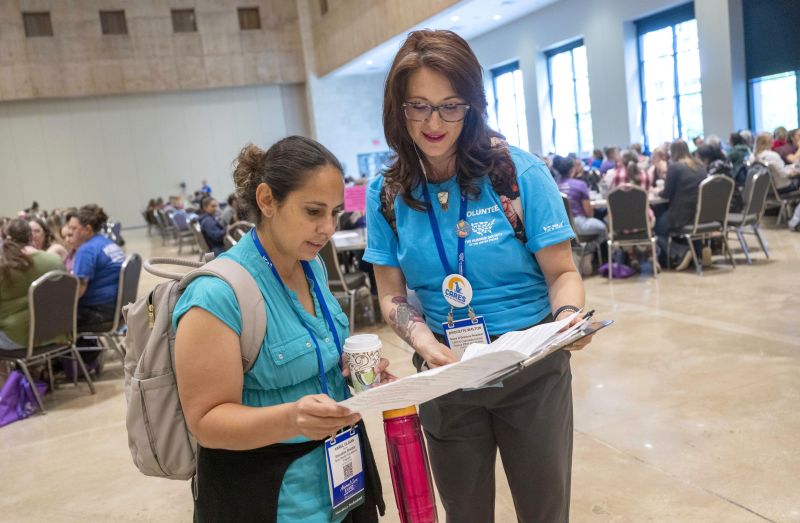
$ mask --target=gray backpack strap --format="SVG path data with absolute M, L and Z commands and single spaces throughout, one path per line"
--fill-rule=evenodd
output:
M 245 373 L 249 371 L 257 358 L 266 335 L 267 323 L 266 310 L 263 296 L 257 283 L 247 269 L 240 264 L 228 258 L 219 258 L 208 262 L 200 268 L 192 271 L 181 280 L 180 285 L 183 291 L 194 279 L 200 276 L 211 276 L 220 278 L 227 283 L 233 290 L 238 302 L 242 319 L 242 328 L 240 341 L 243 369 Z

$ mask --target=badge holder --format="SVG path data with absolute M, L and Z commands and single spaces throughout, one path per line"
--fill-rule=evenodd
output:
M 358 426 L 344 429 L 324 442 L 330 497 L 332 505 L 333 515 L 337 518 L 365 502 L 365 476 L 363 464 L 363 455 Z
M 453 274 L 445 278 L 442 287 L 442 292 L 445 299 L 450 306 L 450 310 L 447 317 L 447 322 L 442 323 L 446 343 L 459 359 L 463 356 L 464 352 L 468 346 L 474 343 L 489 344 L 490 340 L 483 316 L 477 316 L 470 305 L 473 293 L 471 285 L 465 277 L 457 274 Z M 468 308 L 468 318 L 456 321 L 454 319 L 454 312 L 456 308 Z

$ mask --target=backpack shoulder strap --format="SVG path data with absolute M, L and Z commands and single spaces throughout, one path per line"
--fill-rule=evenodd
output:
M 194 279 L 200 276 L 212 276 L 220 278 L 230 285 L 238 301 L 242 319 L 242 330 L 240 340 L 240 346 L 244 373 L 251 369 L 258 355 L 266 333 L 267 325 L 266 311 L 263 297 L 257 283 L 247 269 L 240 264 L 228 258 L 219 258 L 212 261 L 186 275 L 180 282 L 181 289 L 185 289 Z
M 396 236 L 397 236 L 397 227 L 395 211 L 395 200 L 398 193 L 397 189 L 389 186 L 384 178 L 381 185 L 380 192 L 380 211 L 386 221 Z
M 527 244 L 527 237 L 524 225 L 524 214 L 516 171 L 516 167 L 511 159 L 510 150 L 508 143 L 498 137 L 491 137 L 491 147 L 504 149 L 507 154 L 507 161 L 514 169 L 515 173 L 513 183 L 501 183 L 501 178 L 489 176 L 494 191 L 498 194 L 502 204 L 504 213 L 512 227 L 516 238 L 523 244 L 523 246 Z

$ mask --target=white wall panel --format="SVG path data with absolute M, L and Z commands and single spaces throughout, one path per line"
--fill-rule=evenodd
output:
M 287 134 L 287 121 L 292 123 L 292 132 L 297 132 L 298 115 L 285 115 L 284 107 L 296 109 L 303 119 L 307 113 L 304 107 L 299 107 L 295 91 L 287 92 L 292 99 L 284 102 L 280 85 L 185 92 L 5 103 L 0 104 L 0 216 L 12 215 L 36 199 L 43 208 L 77 206 L 88 203 L 97 203 L 126 226 L 142 225 L 141 211 L 149 198 L 180 193 L 179 183 L 186 182 L 187 191 L 194 191 L 206 179 L 217 197 L 223 199 L 232 191 L 231 164 L 240 149 L 249 141 L 265 148 Z

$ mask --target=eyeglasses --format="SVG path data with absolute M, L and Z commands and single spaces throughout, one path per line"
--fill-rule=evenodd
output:
M 402 104 L 405 116 L 408 120 L 415 121 L 424 121 L 430 118 L 436 110 L 443 121 L 452 123 L 463 121 L 471 105 L 465 104 L 457 104 L 451 103 L 434 106 L 428 104 L 407 102 Z

